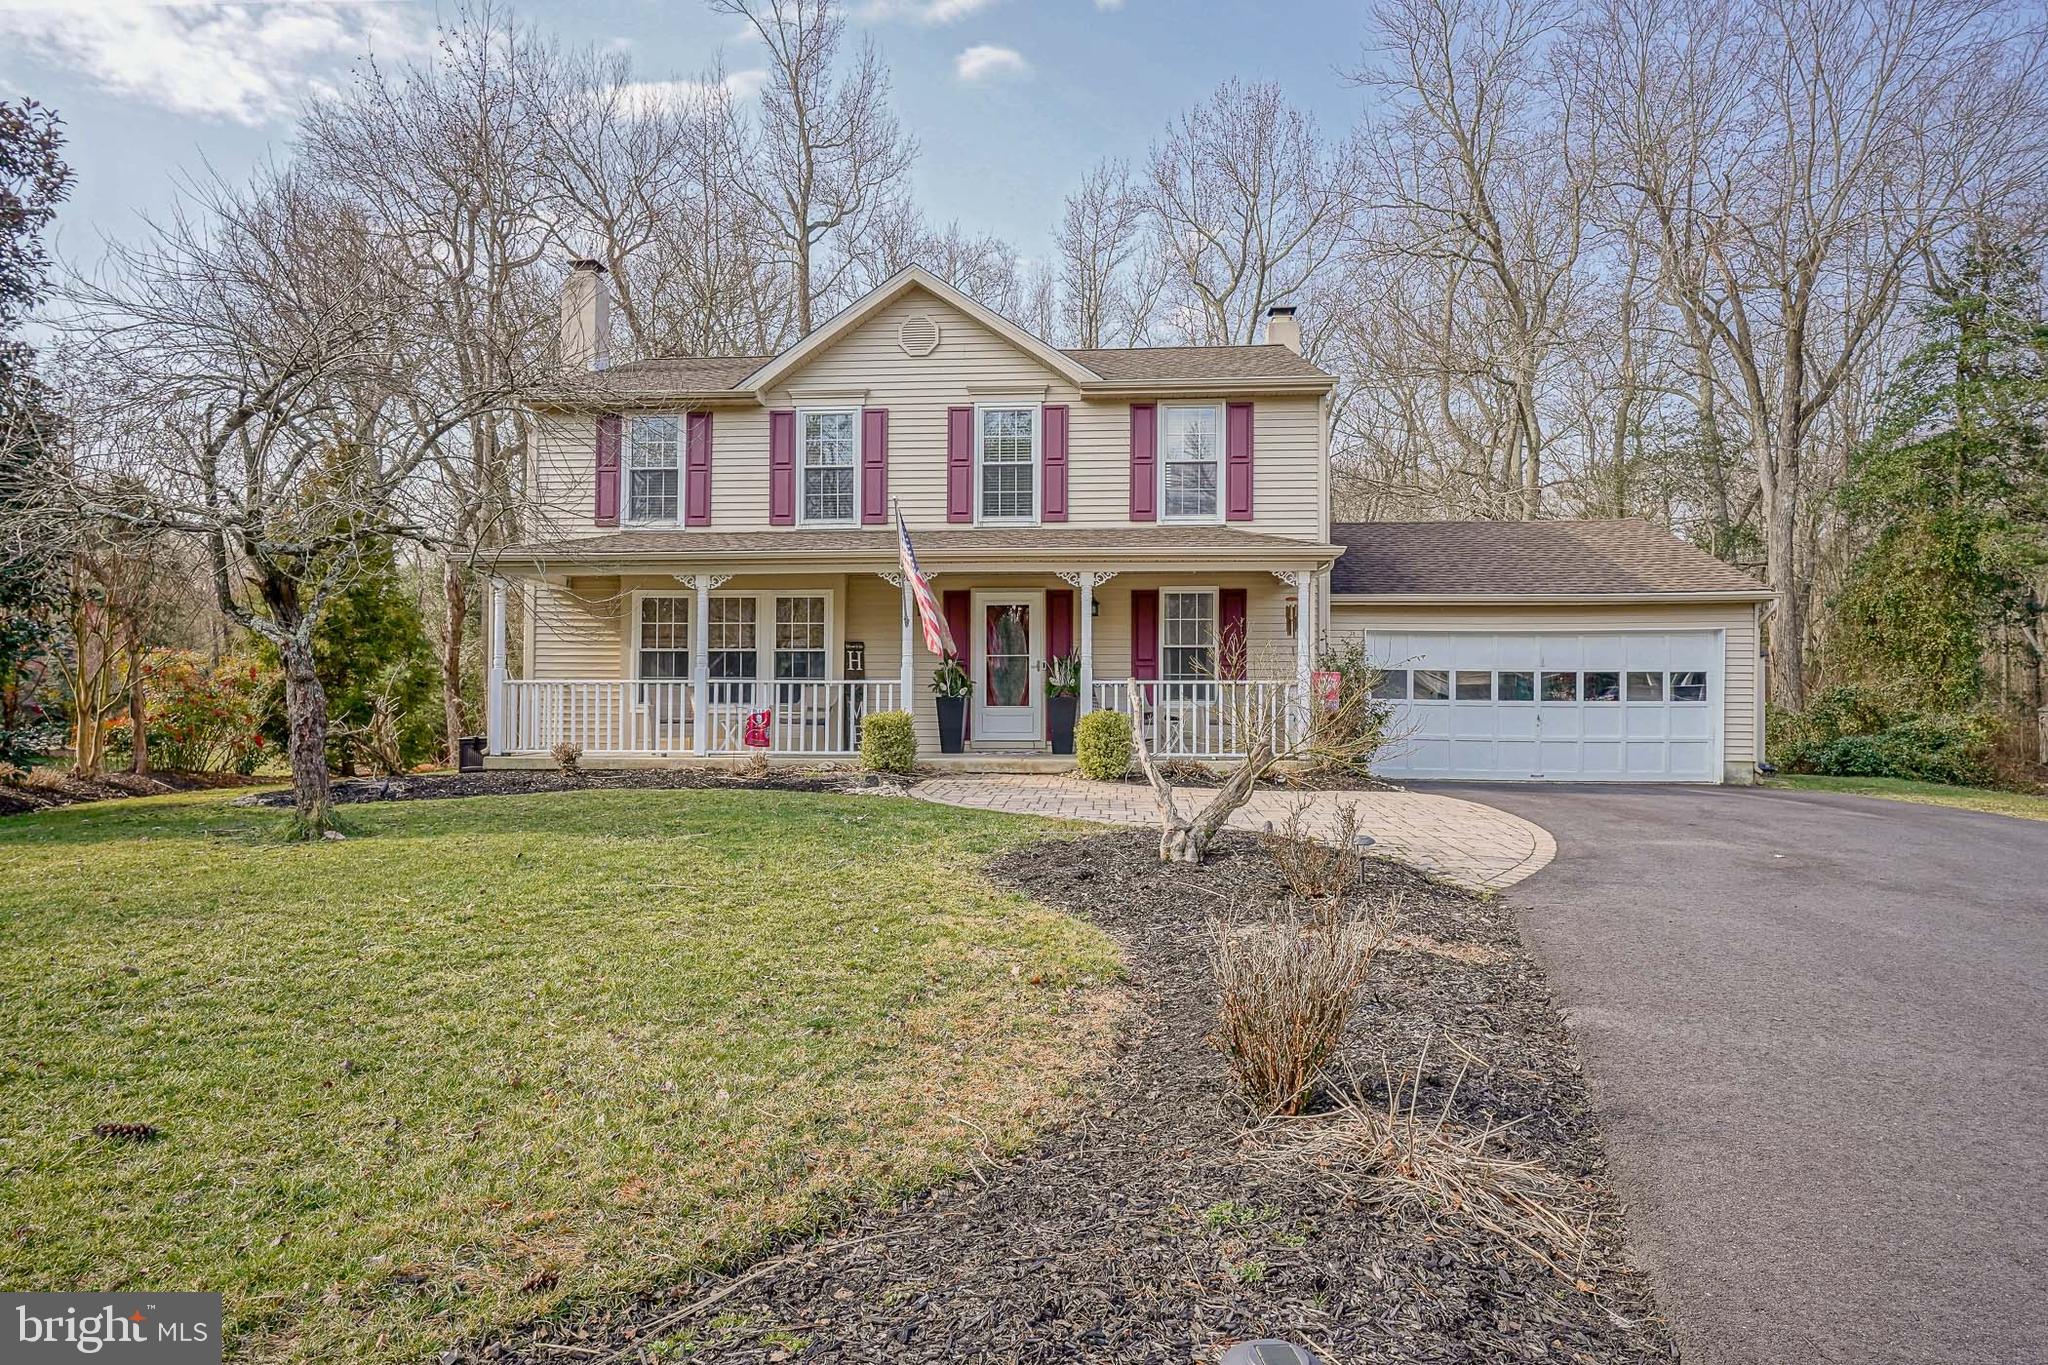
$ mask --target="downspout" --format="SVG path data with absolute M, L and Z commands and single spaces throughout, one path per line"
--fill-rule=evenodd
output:
M 1770 649 L 1764 645 L 1764 630 L 1779 606 L 1775 597 L 1757 604 L 1754 608 L 1756 619 L 1757 657 L 1756 687 L 1757 691 L 1757 752 L 1754 769 L 1757 774 L 1765 777 L 1775 774 L 1777 770 L 1768 760 L 1767 738 L 1768 734 L 1768 683 L 1770 668 Z

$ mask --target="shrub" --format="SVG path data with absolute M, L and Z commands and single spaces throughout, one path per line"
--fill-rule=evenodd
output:
M 276 686 L 277 674 L 256 659 L 244 656 L 227 656 L 213 662 L 194 650 L 152 650 L 144 659 L 145 709 L 150 766 L 154 768 L 187 772 L 253 772 L 266 753 L 266 738 L 262 729 L 265 707 Z M 131 725 L 126 715 L 117 718 L 109 730 L 109 756 L 124 761 L 132 754 Z
M 566 779 L 578 775 L 583 749 L 572 742 L 564 741 L 553 746 L 550 753 L 560 776 Z
M 1998 716 L 1982 710 L 1917 712 L 1893 694 L 1877 689 L 1839 685 L 1817 693 L 1803 713 L 1773 712 L 1768 722 L 1768 749 L 1773 761 L 1785 770 L 1831 776 L 1884 777 L 1962 785 L 1983 785 L 1998 779 L 1997 750 L 2001 726 Z
M 1326 710 L 1319 700 L 1310 711 L 1310 733 L 1304 756 L 1312 769 L 1366 774 L 1379 750 L 1388 742 L 1393 704 L 1371 696 L 1383 674 L 1368 658 L 1362 638 L 1331 642 L 1322 649 L 1315 662 L 1318 671 L 1339 673 L 1340 681 L 1336 707 Z
M 1126 774 L 1134 754 L 1132 718 L 1122 712 L 1101 710 L 1088 712 L 1076 724 L 1075 745 L 1077 765 L 1084 776 L 1103 781 L 1119 780 Z
M 910 712 L 898 710 L 881 712 L 867 716 L 862 723 L 860 739 L 860 765 L 868 771 L 907 775 L 914 769 L 917 759 L 917 743 L 914 720 Z
M 1356 912 L 1338 898 L 1316 898 L 1249 920 L 1230 918 L 1212 920 L 1212 957 L 1220 989 L 1219 1024 L 1215 1039 L 1247 1101 L 1262 1113 L 1298 1114 L 1326 1063 L 1339 1046 L 1357 995 L 1398 911 L 1393 905 L 1377 919 Z
M 1276 863 L 1294 895 L 1303 898 L 1340 898 L 1348 895 L 1363 873 L 1363 861 L 1359 846 L 1359 813 L 1356 805 L 1348 802 L 1338 807 L 1338 827 L 1331 839 L 1316 838 L 1305 826 L 1313 803 L 1306 797 L 1296 802 L 1278 831 L 1267 830 L 1259 840 Z

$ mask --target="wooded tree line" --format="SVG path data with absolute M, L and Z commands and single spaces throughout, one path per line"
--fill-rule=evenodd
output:
M 175 541 L 221 612 L 277 651 L 290 684 L 302 791 L 319 787 L 318 623 L 392 545 L 435 583 L 429 602 L 447 742 L 474 725 L 480 569 L 520 530 L 528 424 L 518 399 L 554 374 L 555 300 L 568 257 L 601 260 L 615 296 L 613 354 L 772 353 L 912 261 L 1064 346 L 1251 342 L 1269 305 L 1298 305 L 1308 353 L 1343 380 L 1333 412 L 1340 517 L 1393 518 L 1651 515 L 1771 584 L 1772 703 L 1795 710 L 1828 667 L 1888 656 L 1882 630 L 1842 638 L 1834 605 L 1849 592 L 1866 627 L 1905 609 L 1869 558 L 1910 566 L 1902 510 L 1927 490 L 1906 473 L 1946 422 L 1950 463 L 1992 458 L 2021 486 L 2039 450 L 2041 274 L 2048 140 L 2039 13 L 2002 0 L 1590 0 L 1382 0 L 1356 41 L 1357 124 L 1326 128 L 1275 85 L 1227 82 L 1158 129 L 1145 157 L 1077 168 L 1046 255 L 928 218 L 910 192 L 918 145 L 893 112 L 890 69 L 832 0 L 707 0 L 760 38 L 767 80 L 746 98 L 718 67 L 691 81 L 640 81 L 621 53 L 559 45 L 492 2 L 456 12 L 428 59 L 366 66 L 341 92 L 308 103 L 286 160 L 237 185 L 204 180 L 170 219 L 61 284 L 64 343 L 45 358 L 55 457 L 21 504 L 101 547 Z M 1999 583 L 1951 584 L 1950 646 L 2040 702 L 2042 525 L 2037 504 L 1960 475 L 1940 485 L 1971 508 Z M 1933 356 L 1971 355 L 1995 388 L 1950 366 L 1942 399 Z M 1959 342 L 1956 328 L 1990 313 L 1998 325 Z M 1858 474 L 1884 450 L 1892 475 Z

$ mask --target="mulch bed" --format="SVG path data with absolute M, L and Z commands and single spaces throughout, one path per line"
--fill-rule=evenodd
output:
M 0 785 L 0 817 L 30 813 L 48 808 L 109 800 L 162 795 L 188 791 L 237 787 L 270 780 L 233 774 L 161 772 L 145 776 L 116 772 L 89 779 L 42 770 L 29 783 Z
M 335 804 L 551 793 L 575 790 L 720 789 L 760 789 L 799 792 L 840 791 L 862 783 L 865 776 L 848 769 L 807 770 L 772 767 L 764 769 L 691 767 L 687 768 L 588 769 L 568 778 L 551 769 L 513 769 L 476 772 L 418 774 L 387 778 L 355 778 L 335 782 L 329 791 Z M 293 804 L 291 792 L 281 790 L 242 798 L 246 804 L 287 809 Z
M 1249 838 L 1230 837 L 1197 869 L 1162 867 L 1152 833 L 1134 831 L 1041 843 L 991 863 L 994 880 L 1100 924 L 1124 944 L 1138 1007 L 1088 1109 L 1021 1159 L 989 1164 L 893 1209 L 869 1209 L 823 1240 L 798 1244 L 725 1278 L 705 1276 L 603 1313 L 541 1325 L 522 1337 L 442 1357 L 528 1361 L 1211 1362 L 1233 1341 L 1273 1334 L 1307 1344 L 1326 1361 L 1675 1362 L 1677 1353 L 1643 1279 L 1626 1260 L 1587 1092 L 1569 1038 L 1504 903 L 1440 885 L 1398 864 L 1374 861 L 1361 895 L 1403 898 L 1398 950 L 1381 953 L 1342 1058 L 1361 1090 L 1384 1099 L 1383 1068 L 1412 1068 L 1428 1044 L 1420 1111 L 1439 1114 L 1463 1066 L 1450 1113 L 1462 1125 L 1519 1120 L 1501 1148 L 1573 1177 L 1602 1215 L 1594 1258 L 1564 1276 L 1451 1213 L 1427 1225 L 1364 1207 L 1332 1171 L 1289 1156 L 1274 1125 L 1253 1130 L 1208 1036 L 1217 1000 L 1207 949 L 1209 915 L 1223 905 L 1272 902 L 1286 894 L 1271 858 Z

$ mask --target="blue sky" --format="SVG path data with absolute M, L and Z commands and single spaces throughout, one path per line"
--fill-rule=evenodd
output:
M 1275 81 L 1333 131 L 1352 122 L 1367 97 L 1339 74 L 1358 61 L 1366 14 L 1358 3 L 1175 3 L 1165 0 L 851 0 L 851 29 L 874 38 L 894 72 L 897 109 L 922 147 L 915 179 L 919 202 L 934 220 L 1009 237 L 1027 257 L 1044 254 L 1065 193 L 1081 171 L 1106 154 L 1142 160 L 1148 145 L 1172 116 L 1228 77 Z M 31 96 L 61 111 L 79 184 L 60 221 L 57 248 L 76 262 L 97 257 L 99 235 L 132 236 L 140 214 L 162 211 L 179 176 L 209 164 L 232 178 L 270 154 L 288 155 L 292 108 L 309 93 L 337 84 L 366 50 L 391 58 L 421 51 L 448 6 L 410 0 L 278 0 L 274 3 L 213 4 L 184 0 L 0 0 L 0 92 Z M 638 80 L 694 77 L 720 55 L 736 77 L 759 66 L 759 49 L 700 0 L 524 0 L 514 12 L 565 43 L 616 43 L 631 54 Z

